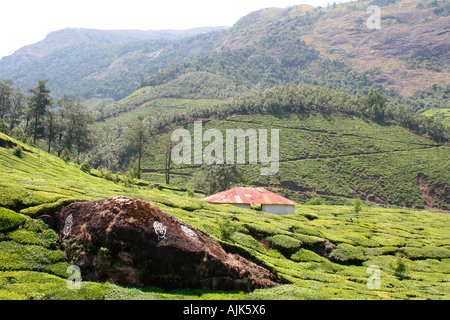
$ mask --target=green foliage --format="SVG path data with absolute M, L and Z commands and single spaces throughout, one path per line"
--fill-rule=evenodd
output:
M 211 195 L 218 192 L 224 191 L 230 188 L 234 185 L 237 184 L 241 177 L 241 171 L 237 165 L 219 164 L 214 164 L 212 165 L 206 165 L 202 167 L 201 171 L 194 175 L 190 183 L 195 189 L 202 190 L 210 194 Z
M 72 159 L 70 153 L 70 152 L 67 148 L 63 150 L 61 154 L 61 158 L 67 165 Z
M 320 197 L 314 197 L 312 198 L 305 203 L 308 205 L 324 205 L 325 203 L 324 199 L 323 199 Z
M 219 220 L 218 220 L 217 224 L 219 229 L 219 235 L 222 240 L 229 241 L 231 240 L 233 235 L 235 231 L 235 228 L 231 221 L 231 217 L 224 217 Z
M 383 121 L 385 116 L 385 112 L 387 100 L 387 97 L 384 96 L 377 91 L 375 90 L 371 90 L 366 98 L 364 102 L 365 107 L 369 110 L 373 110 L 372 111 L 374 115 L 374 119 L 377 121 Z
M 330 258 L 334 261 L 341 263 L 354 264 L 358 264 L 366 260 L 366 258 L 363 251 L 360 247 L 356 247 L 349 244 L 343 243 L 338 245 L 337 249 L 333 250 L 331 254 L 330 253 Z
M 121 181 L 125 187 L 129 188 L 130 187 L 134 185 L 136 175 L 134 171 L 132 170 L 128 170 L 125 175 L 124 174 L 121 178 Z
M 394 275 L 401 280 L 402 280 L 407 277 L 406 276 L 407 269 L 406 266 L 404 259 L 402 256 L 397 254 L 396 257 L 395 262 L 393 266 L 394 271 Z
M 34 88 L 29 89 L 29 91 L 32 95 L 30 98 L 30 114 L 33 120 L 33 142 L 35 146 L 37 141 L 39 136 L 43 130 L 42 123 L 42 119 L 45 114 L 47 110 L 53 103 L 53 101 L 50 95 L 51 91 L 46 87 L 48 80 L 39 80 L 38 86 Z
M 301 241 L 289 236 L 280 234 L 278 234 L 271 236 L 266 238 L 266 239 L 270 244 L 271 246 L 279 251 L 284 255 L 288 257 L 289 257 L 295 252 L 300 249 L 302 243 Z
M 366 207 L 358 224 L 349 223 L 353 206 L 299 206 L 293 216 L 276 216 L 262 212 L 229 206 L 211 205 L 187 196 L 185 191 L 148 189 L 132 186 L 126 190 L 130 196 L 149 200 L 166 212 L 210 235 L 221 237 L 229 235 L 229 247 L 244 254 L 252 261 L 259 261 L 269 268 L 288 284 L 277 288 L 257 290 L 251 293 L 190 291 L 166 292 L 153 288 L 140 290 L 109 284 L 82 282 L 82 289 L 75 292 L 66 289 L 67 270 L 68 264 L 64 252 L 55 249 L 58 236 L 41 221 L 23 217 L 16 221 L 18 215 L 9 210 L 3 210 L 8 218 L 0 221 L 14 220 L 2 233 L 0 244 L 0 296 L 4 298 L 33 299 L 184 299 L 188 298 L 203 299 L 365 299 L 407 299 L 412 293 L 416 299 L 445 299 L 447 290 L 443 281 L 449 261 L 447 236 L 445 232 L 449 217 L 445 215 L 413 210 Z M 14 174 L 9 167 L 0 172 L 14 185 L 27 187 L 27 195 L 34 200 L 21 199 L 21 203 L 33 201 L 36 205 L 53 204 L 58 201 L 50 198 L 47 192 L 58 193 L 60 197 L 70 195 L 78 199 L 102 199 L 123 194 L 121 186 L 105 179 L 83 174 L 76 166 L 66 164 L 57 158 L 42 152 L 42 159 L 48 166 L 37 167 L 37 158 L 29 157 L 13 162 L 4 160 L 4 163 L 14 163 Z M 369 291 L 366 286 L 368 265 L 378 265 L 383 269 L 381 290 Z M 398 251 L 405 253 L 404 262 L 407 267 L 407 281 L 400 281 L 395 274 L 395 255 Z M 319 254 L 325 240 L 338 245 L 328 259 Z M 0 149 L 2 159 L 15 159 L 9 150 Z M 71 255 L 82 250 L 66 243 L 67 254 Z M 1 180 L 0 189 L 3 195 L 12 188 Z M 217 216 L 233 217 L 221 226 Z M 426 278 L 427 287 L 420 286 Z M 37 183 L 45 179 L 45 184 Z
M 361 206 L 361 199 L 359 197 L 355 200 L 354 211 L 356 215 L 358 215 L 362 209 Z
M 13 150 L 13 154 L 17 157 L 21 158 L 23 154 L 24 150 L 22 146 L 21 145 L 17 145 Z
M 194 197 L 195 195 L 194 190 L 190 188 L 188 188 L 186 192 L 186 195 L 189 197 Z
M 269 178 L 260 176 L 260 165 L 245 165 L 239 166 L 242 176 L 251 180 L 253 185 L 272 186 L 280 193 L 287 191 L 286 196 L 300 203 L 305 203 L 309 200 L 319 196 L 327 204 L 354 205 L 355 193 L 365 202 L 375 202 L 386 204 L 423 208 L 427 203 L 422 193 L 418 177 L 425 176 L 430 190 L 436 190 L 434 198 L 444 209 L 449 206 L 447 199 L 437 195 L 448 186 L 449 176 L 448 163 L 442 160 L 448 157 L 449 149 L 425 138 L 416 135 L 400 127 L 390 123 L 377 123 L 353 116 L 333 114 L 306 113 L 273 116 L 248 114 L 229 116 L 224 120 L 210 120 L 204 125 L 204 129 L 218 129 L 225 135 L 227 129 L 257 130 L 267 128 L 280 130 L 280 169 L 277 175 Z M 185 186 L 192 175 L 191 186 L 209 192 L 208 186 L 201 187 L 192 180 L 204 181 L 206 176 L 199 167 L 183 168 L 175 166 L 173 172 L 173 185 Z M 157 156 L 153 159 L 145 161 L 143 167 L 149 171 L 157 172 L 163 170 L 164 165 L 161 157 Z M 252 151 L 247 144 L 245 155 L 247 160 Z M 192 134 L 193 130 L 192 124 L 186 127 Z M 155 175 L 151 174 L 144 177 L 154 179 Z M 154 149 L 159 148 L 155 141 Z
M 292 260 L 298 262 L 323 262 L 327 261 L 327 259 L 317 254 L 312 251 L 302 248 L 300 250 L 293 254 L 290 258 Z
M 90 162 L 84 161 L 80 168 L 81 172 L 82 171 L 89 174 L 91 172 L 92 168 L 90 164 L 88 163 Z
M 26 219 L 26 217 L 11 210 L 4 208 L 0 207 L 0 232 L 16 228 L 24 223 Z

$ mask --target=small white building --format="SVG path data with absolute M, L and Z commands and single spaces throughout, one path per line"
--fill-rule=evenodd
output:
M 204 201 L 214 204 L 231 204 L 238 207 L 250 209 L 252 204 L 261 205 L 262 211 L 273 214 L 284 215 L 295 214 L 295 206 L 300 204 L 295 202 L 263 188 L 251 188 L 240 187 L 229 190 L 204 198 Z

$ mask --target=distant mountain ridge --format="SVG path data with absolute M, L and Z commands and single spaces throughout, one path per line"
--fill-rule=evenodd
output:
M 38 79 L 47 79 L 55 96 L 66 94 L 98 99 L 121 100 L 141 87 L 167 84 L 189 73 L 195 88 L 196 72 L 213 74 L 235 84 L 236 92 L 220 95 L 233 97 L 244 91 L 266 89 L 277 85 L 294 84 L 309 84 L 344 90 L 353 94 L 366 94 L 370 88 L 375 88 L 393 97 L 415 95 L 418 90 L 425 90 L 435 84 L 445 87 L 449 85 L 450 71 L 448 26 L 450 22 L 450 5 L 444 1 L 412 0 L 370 0 L 348 2 L 323 8 L 304 5 L 298 5 L 286 8 L 269 8 L 253 12 L 243 17 L 231 28 L 203 28 L 184 31 L 104 31 L 84 29 L 67 29 L 50 34 L 45 41 L 23 48 L 10 57 L 3 58 L 0 62 L 0 79 L 14 79 L 16 85 L 26 88 L 34 86 Z M 366 23 L 370 16 L 367 10 L 370 5 L 379 5 L 381 13 L 381 29 L 369 29 Z M 202 92 L 193 90 L 201 98 Z
M 0 79 L 13 79 L 15 85 L 25 89 L 34 87 L 39 79 L 47 79 L 54 96 L 58 98 L 65 94 L 87 98 L 111 98 L 115 100 L 121 99 L 134 91 L 145 74 L 152 74 L 172 63 L 179 63 L 182 59 L 192 55 L 196 57 L 203 51 L 197 43 L 196 36 L 201 38 L 205 34 L 212 34 L 219 33 L 228 27 L 203 27 L 186 30 L 100 30 L 76 28 L 68 28 L 50 33 L 45 39 L 37 43 L 23 47 L 10 56 L 4 57 L 0 60 Z M 164 50 L 168 51 L 168 57 L 164 57 L 160 63 L 148 63 L 160 54 Z M 190 52 L 189 43 L 194 43 L 196 47 Z M 184 39 L 192 38 L 187 44 Z M 184 54 L 179 50 L 181 44 Z
M 133 42 L 147 40 L 178 40 L 185 37 L 194 36 L 198 34 L 205 33 L 226 28 L 227 27 L 202 27 L 185 30 L 104 30 L 81 28 L 67 28 L 49 33 L 45 39 L 34 44 L 29 45 L 19 49 L 15 53 L 10 56 L 2 58 L 6 61 L 12 59 L 16 62 L 25 62 L 32 59 L 41 58 L 55 51 L 75 44 L 86 43 L 109 44 L 121 44 L 129 42 Z

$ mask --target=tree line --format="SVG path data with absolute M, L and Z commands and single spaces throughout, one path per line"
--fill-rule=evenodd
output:
M 247 94 L 237 99 L 212 106 L 197 107 L 171 114 L 161 115 L 154 124 L 155 128 L 162 129 L 171 124 L 185 124 L 191 122 L 195 119 L 219 119 L 223 120 L 232 115 L 252 115 L 256 114 L 267 115 L 275 115 L 298 114 L 314 112 L 321 113 L 337 113 L 355 116 L 379 122 L 391 122 L 401 126 L 415 133 L 429 138 L 439 143 L 444 143 L 450 141 L 450 132 L 441 122 L 430 117 L 418 114 L 407 104 L 402 101 L 389 100 L 384 94 L 375 89 L 371 89 L 366 95 L 353 95 L 339 90 L 335 90 L 324 87 L 311 85 L 286 85 Z
M 0 80 L 0 131 L 28 144 L 38 147 L 45 147 L 49 153 L 53 151 L 59 156 L 66 150 L 79 158 L 80 154 L 89 150 L 92 146 L 92 140 L 94 118 L 81 99 L 72 99 L 67 95 L 55 102 L 51 96 L 51 90 L 47 89 L 48 80 L 40 80 L 37 86 L 28 90 L 29 96 L 20 88 L 13 88 L 13 80 Z

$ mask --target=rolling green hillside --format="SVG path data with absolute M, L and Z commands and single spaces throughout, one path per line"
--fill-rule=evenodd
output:
M 192 131 L 194 121 L 204 121 L 204 130 L 219 129 L 225 137 L 226 129 L 280 129 L 280 169 L 277 175 L 270 177 L 261 177 L 258 166 L 241 166 L 244 180 L 250 179 L 253 185 L 272 187 L 302 203 L 318 196 L 329 203 L 344 204 L 356 197 L 379 204 L 424 208 L 449 209 L 449 163 L 445 159 L 449 159 L 448 137 L 443 126 L 413 113 L 405 113 L 400 105 L 387 105 L 385 121 L 374 121 L 372 111 L 365 106 L 365 98 L 352 96 L 339 91 L 333 91 L 319 87 L 291 86 L 275 88 L 249 95 L 231 102 L 206 99 L 156 99 L 145 102 L 139 99 L 148 93 L 138 94 L 125 99 L 141 106 L 96 124 L 101 141 L 108 141 L 90 153 L 92 163 L 98 167 L 112 164 L 105 161 L 113 156 L 121 159 L 126 145 L 122 132 L 140 116 L 148 117 L 153 133 L 145 153 L 142 168 L 146 178 L 155 183 L 164 183 L 165 147 L 169 135 L 177 128 L 182 126 Z M 191 179 L 201 168 L 197 165 L 173 166 L 171 184 L 193 187 Z M 118 111 L 128 104 L 117 104 Z M 146 92 L 155 92 L 149 87 Z
M 426 207 L 449 208 L 449 165 L 450 149 L 413 134 L 398 126 L 391 124 L 382 125 L 355 117 L 343 115 L 310 113 L 284 116 L 252 115 L 230 116 L 224 121 L 210 121 L 204 124 L 204 130 L 219 129 L 225 135 L 225 129 L 241 129 L 245 131 L 249 129 L 280 129 L 280 169 L 277 175 L 269 177 L 260 176 L 260 166 L 242 166 L 243 177 L 251 180 L 254 185 L 271 187 L 302 203 L 312 198 L 319 197 L 331 203 L 349 203 L 349 200 L 358 196 L 365 200 L 382 204 L 423 208 Z M 143 167 L 149 180 L 162 182 L 156 172 L 163 172 L 164 166 L 162 157 L 156 157 L 146 162 Z M 188 184 L 194 173 L 199 170 L 199 166 L 175 167 L 173 182 L 182 185 Z
M 412 210 L 365 207 L 356 215 L 352 206 L 298 206 L 293 216 L 276 216 L 253 210 L 241 209 L 226 205 L 222 206 L 208 204 L 179 190 L 157 190 L 150 187 L 128 186 L 103 179 L 83 172 L 75 165 L 23 144 L 1 134 L 0 161 L 0 288 L 0 299 L 82 299 L 213 299 L 266 300 L 315 299 L 449 299 L 450 292 L 447 284 L 450 256 L 450 245 L 448 241 L 448 215 Z M 169 292 L 156 288 L 126 288 L 110 283 L 83 282 L 80 290 L 67 289 L 68 265 L 65 253 L 59 249 L 58 235 L 35 217 L 42 214 L 53 214 L 65 205 L 74 201 L 108 198 L 118 195 L 148 199 L 161 209 L 217 239 L 228 251 L 238 253 L 268 268 L 277 275 L 282 286 L 270 289 L 260 289 L 250 293 L 234 292 L 216 292 L 196 290 L 180 290 Z M 368 266 L 376 266 L 381 272 L 380 288 L 367 287 L 370 274 Z M 321 254 L 321 249 L 327 240 L 337 246 L 327 259 Z M 232 217 L 232 235 L 223 239 L 223 220 Z M 20 153 L 13 149 L 19 144 L 25 149 Z

